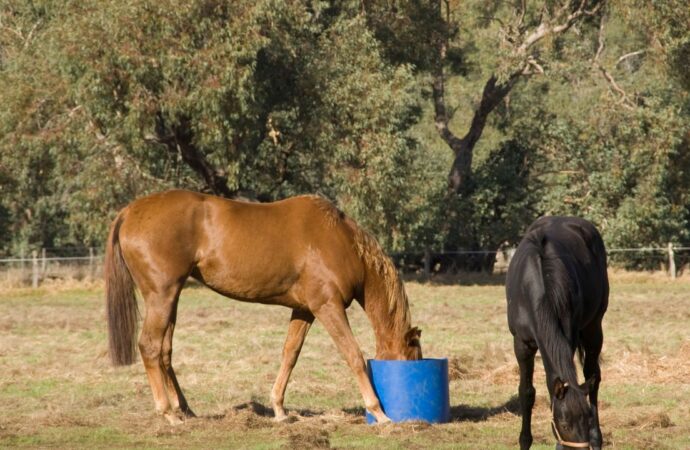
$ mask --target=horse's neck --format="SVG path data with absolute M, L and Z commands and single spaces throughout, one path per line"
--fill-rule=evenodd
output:
M 572 334 L 577 332 L 574 323 L 572 305 L 572 294 L 570 284 L 566 281 L 570 278 L 561 260 L 551 259 L 542 261 L 543 271 L 551 275 L 543 284 L 545 295 L 543 299 L 536 301 L 536 323 L 538 344 L 550 382 L 559 377 L 571 383 L 577 383 L 577 375 L 573 359 L 576 337 Z
M 408 306 L 397 302 L 390 306 L 389 299 L 389 289 L 392 288 L 381 274 L 373 270 L 368 273 L 364 288 L 364 296 L 363 303 L 364 309 L 372 325 L 376 340 L 376 359 L 384 358 L 389 359 L 397 357 L 402 357 L 404 349 L 404 334 L 410 326 L 406 321 L 408 312 L 399 310 Z
M 573 384 L 577 384 L 577 373 L 574 361 L 574 354 L 566 339 L 561 333 L 556 336 L 552 336 L 548 340 L 543 338 L 538 339 L 538 344 L 544 365 L 550 391 L 554 380 L 558 377 Z

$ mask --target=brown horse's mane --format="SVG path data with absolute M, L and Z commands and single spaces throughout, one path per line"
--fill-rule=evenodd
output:
M 380 275 L 387 295 L 387 308 L 386 313 L 392 315 L 391 324 L 395 326 L 395 331 L 405 333 L 411 326 L 411 321 L 408 300 L 403 284 L 392 261 L 374 237 L 368 232 L 362 228 L 354 221 L 350 219 L 330 201 L 318 195 L 308 195 L 324 213 L 328 224 L 334 227 L 340 223 L 346 224 L 353 234 L 355 251 L 366 267 Z
M 388 313 L 395 313 L 395 323 L 402 326 L 404 331 L 410 328 L 410 318 L 408 300 L 405 290 L 396 268 L 391 260 L 386 254 L 376 239 L 366 231 L 355 225 L 355 247 L 359 255 L 363 260 L 365 265 L 376 271 L 382 277 L 388 297 Z

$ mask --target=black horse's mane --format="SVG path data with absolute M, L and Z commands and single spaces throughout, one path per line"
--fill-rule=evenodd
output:
M 567 252 L 559 251 L 558 243 L 551 240 L 540 230 L 534 230 L 530 239 L 533 243 L 533 257 L 539 258 L 541 269 L 541 279 L 544 295 L 536 299 L 536 317 L 542 340 L 542 353 L 548 353 L 542 356 L 550 359 L 557 373 L 565 380 L 574 385 L 577 383 L 577 376 L 572 357 L 573 351 L 577 349 L 581 360 L 583 353 L 579 342 L 573 303 L 579 300 L 580 295 L 579 288 L 571 276 Z

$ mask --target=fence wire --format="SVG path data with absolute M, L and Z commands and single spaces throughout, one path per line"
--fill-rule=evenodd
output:
M 47 248 L 32 252 L 31 258 L 25 256 L 0 258 L 0 287 L 29 286 L 37 287 L 42 283 L 49 280 L 73 279 L 78 280 L 102 278 L 103 254 L 95 252 L 93 248 Z M 436 251 L 432 250 L 390 253 L 391 257 L 400 271 L 404 273 L 415 273 L 430 276 L 435 273 L 441 273 L 483 270 L 487 268 L 494 272 L 504 272 L 507 268 L 515 248 L 507 248 L 496 250 L 450 250 Z M 666 247 L 607 248 L 610 265 L 615 266 L 643 267 L 664 270 L 674 279 L 679 269 L 690 263 L 690 246 L 670 244 Z

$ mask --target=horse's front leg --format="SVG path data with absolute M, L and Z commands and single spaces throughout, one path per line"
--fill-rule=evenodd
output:
M 599 423 L 598 408 L 598 392 L 601 379 L 601 373 L 599 359 L 603 342 L 603 333 L 600 322 L 597 327 L 592 331 L 583 332 L 581 337 L 585 351 L 585 355 L 583 367 L 583 372 L 586 380 L 593 379 L 594 383 L 589 387 L 589 396 L 592 413 L 592 417 L 590 423 L 590 444 L 593 450 L 598 450 L 602 448 L 603 439 Z
M 293 310 L 287 335 L 283 350 L 281 365 L 271 393 L 271 402 L 275 417 L 275 420 L 280 421 L 287 418 L 283 405 L 285 392 L 288 381 L 292 371 L 296 363 L 306 336 L 314 320 L 314 315 L 307 311 L 297 310 Z
M 330 335 L 355 375 L 367 410 L 374 416 L 379 424 L 391 421 L 384 413 L 366 372 L 365 362 L 360 349 L 350 327 L 345 311 L 343 302 L 336 298 L 320 306 L 314 314 Z
M 536 392 L 533 383 L 534 361 L 536 349 L 515 336 L 514 339 L 514 352 L 519 365 L 520 376 L 519 395 L 522 419 L 522 425 L 520 435 L 520 446 L 521 450 L 525 450 L 530 448 L 533 441 L 531 430 L 531 420 L 532 410 L 535 402 Z

